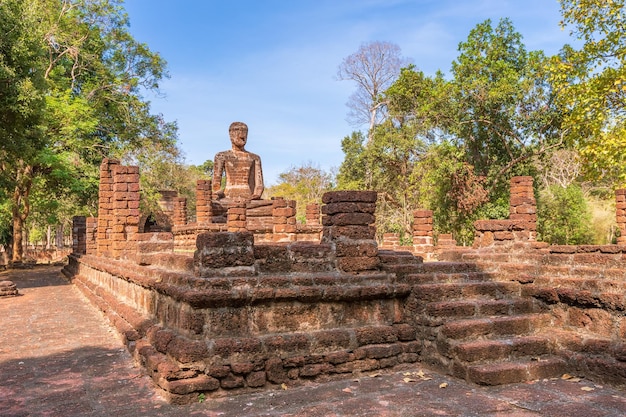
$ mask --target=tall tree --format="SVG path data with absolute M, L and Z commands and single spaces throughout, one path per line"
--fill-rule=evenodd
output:
M 467 151 L 467 161 L 479 176 L 485 177 L 486 185 L 491 189 L 502 184 L 501 180 L 515 173 L 528 173 L 532 157 L 561 145 L 559 133 L 561 115 L 555 103 L 546 68 L 547 60 L 541 51 L 527 52 L 520 36 L 509 19 L 502 19 L 494 29 L 490 20 L 479 24 L 470 32 L 468 39 L 459 46 L 460 55 L 452 64 L 455 90 L 456 122 L 452 132 Z
M 351 96 L 347 105 L 350 109 L 349 120 L 356 125 L 368 124 L 368 144 L 372 140 L 374 128 L 386 118 L 386 102 L 383 93 L 398 76 L 402 67 L 408 65 L 409 61 L 401 56 L 401 50 L 399 46 L 389 42 L 375 41 L 362 44 L 358 51 L 345 58 L 339 66 L 337 76 L 339 80 L 348 80 L 356 82 L 358 88 Z
M 13 258 L 21 259 L 22 237 L 22 226 L 31 209 L 28 197 L 34 177 L 40 169 L 32 162 L 37 160 L 39 152 L 45 147 L 45 137 L 42 123 L 44 118 L 45 104 L 44 95 L 46 91 L 45 69 L 45 52 L 41 44 L 43 32 L 39 22 L 40 16 L 33 4 L 16 0 L 3 0 L 0 6 L 0 25 L 3 29 L 3 34 L 0 44 L 0 87 L 3 91 L 0 95 L 0 134 L 3 138 L 0 150 L 0 182 L 2 193 L 9 198 L 12 203 L 9 208 L 12 220 Z
M 624 0 L 560 0 L 563 18 L 562 25 L 571 28 L 571 34 L 578 39 L 576 47 L 566 45 L 558 56 L 552 59 L 552 81 L 558 90 L 560 102 L 566 113 L 564 124 L 570 143 L 577 147 L 584 161 L 583 166 L 589 178 L 606 178 L 620 185 L 626 184 L 626 52 L 626 23 L 624 22 L 625 4 Z
M 175 150 L 175 126 L 167 123 L 161 117 L 150 114 L 149 103 L 142 99 L 142 89 L 157 89 L 159 80 L 165 75 L 165 63 L 160 56 L 134 40 L 128 32 L 128 20 L 118 0 L 0 0 L 0 14 L 6 34 L 2 41 L 1 63 L 10 85 L 21 86 L 22 91 L 9 91 L 16 102 L 21 121 L 12 131 L 11 142 L 0 144 L 0 159 L 5 163 L 0 174 L 3 191 L 11 189 L 13 226 L 13 261 L 21 261 L 21 230 L 31 210 L 30 199 L 33 184 L 60 185 L 46 190 L 50 196 L 71 195 L 78 201 L 86 202 L 95 200 L 97 188 L 93 179 L 97 172 L 95 168 L 103 156 L 121 157 L 154 143 L 160 143 L 166 149 Z M 30 114 L 23 110 L 25 97 L 40 104 L 29 106 Z M 47 181 L 34 181 L 38 175 L 47 177 Z M 48 181 L 63 177 L 66 181 Z

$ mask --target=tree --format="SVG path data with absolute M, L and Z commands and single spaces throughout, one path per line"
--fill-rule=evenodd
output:
M 408 64 L 408 60 L 402 57 L 400 47 L 390 42 L 376 41 L 362 44 L 358 51 L 344 58 L 338 69 L 337 76 L 339 80 L 350 80 L 357 83 L 357 89 L 351 96 L 347 105 L 351 110 L 348 118 L 356 125 L 368 124 L 368 143 L 372 140 L 374 127 L 382 122 L 386 116 L 386 102 L 383 95 L 384 92 L 398 76 L 402 67 Z
M 366 179 L 366 171 L 364 157 L 365 146 L 364 145 L 365 139 L 362 133 L 354 131 L 350 136 L 343 137 L 342 143 L 342 150 L 344 154 L 344 159 L 339 168 L 337 176 L 337 188 L 341 190 L 364 190 L 370 188 L 371 182 Z
M 6 136 L 11 140 L 0 144 L 0 186 L 7 195 L 10 190 L 13 230 L 13 261 L 20 261 L 22 228 L 31 211 L 31 198 L 34 186 L 43 186 L 51 199 L 88 203 L 97 199 L 97 167 L 104 156 L 133 158 L 137 149 L 144 149 L 155 142 L 173 153 L 176 148 L 176 127 L 151 114 L 149 105 L 141 96 L 142 89 L 157 89 L 159 80 L 165 75 L 165 63 L 160 56 L 134 40 L 128 32 L 128 20 L 117 0 L 1 0 L 0 15 L 6 34 L 1 44 L 0 75 L 9 79 L 9 94 L 1 96 L 9 104 L 2 112 L 3 126 L 13 126 Z M 3 123 L 18 119 L 16 124 Z
M 547 188 L 541 193 L 538 202 L 538 234 L 540 239 L 545 242 L 564 245 L 589 244 L 593 242 L 593 232 L 591 228 L 591 215 L 580 186 L 576 184 L 572 184 L 565 187 L 554 185 Z
M 562 145 L 559 130 L 562 116 L 554 101 L 554 96 L 546 71 L 547 61 L 541 51 L 527 52 L 518 33 L 508 19 L 502 19 L 494 29 L 489 20 L 477 25 L 470 33 L 468 39 L 459 46 L 460 54 L 452 66 L 457 121 L 453 124 L 452 133 L 467 151 L 467 161 L 476 171 L 476 175 L 485 177 L 485 182 L 490 191 L 507 183 L 504 179 L 512 175 L 529 174 L 532 169 L 532 158 Z
M 4 0 L 0 9 L 0 24 L 3 29 L 3 37 L 0 46 L 0 76 L 3 92 L 0 96 L 0 134 L 3 138 L 0 154 L 0 184 L 12 203 L 9 208 L 12 220 L 13 259 L 21 259 L 22 241 L 22 226 L 30 211 L 30 202 L 28 198 L 34 176 L 38 174 L 39 169 L 32 162 L 36 160 L 39 152 L 45 145 L 44 131 L 42 125 L 45 107 L 44 94 L 46 87 L 44 67 L 45 52 L 39 43 L 42 33 L 37 12 L 30 4 L 15 0 Z
M 583 43 L 579 50 L 567 44 L 559 55 L 552 58 L 552 81 L 559 94 L 559 103 L 563 108 L 566 115 L 564 124 L 569 142 L 578 149 L 583 159 L 585 172 L 588 178 L 607 178 L 623 186 L 626 182 L 626 60 L 626 25 L 624 21 L 624 0 L 560 0 L 563 18 L 562 26 L 570 26 L 572 35 Z
M 292 167 L 279 175 L 279 183 L 266 189 L 268 196 L 277 196 L 296 201 L 297 214 L 296 215 L 300 222 L 305 222 L 306 218 L 306 205 L 312 203 L 320 203 L 324 193 L 333 189 L 333 175 L 315 166 L 311 161 L 298 167 Z

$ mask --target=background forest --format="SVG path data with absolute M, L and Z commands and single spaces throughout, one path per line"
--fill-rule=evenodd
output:
M 510 19 L 479 22 L 459 45 L 457 58 L 451 64 L 450 75 L 425 76 L 392 42 L 369 42 L 338 64 L 337 79 L 352 82 L 356 88 L 348 102 L 349 118 L 356 130 L 342 139 L 343 162 L 336 172 L 325 172 L 311 162 L 282 173 L 277 184 L 267 188 L 265 196 L 279 195 L 296 200 L 301 211 L 310 201 L 319 201 L 323 192 L 333 189 L 373 189 L 379 192 L 379 232 L 396 231 L 409 241 L 412 211 L 417 208 L 433 209 L 436 233 L 452 233 L 460 244 L 472 244 L 474 219 L 508 216 L 508 180 L 515 175 L 532 175 L 536 182 L 540 239 L 552 243 L 606 243 L 616 240 L 613 189 L 626 186 L 626 139 L 624 119 L 626 34 L 623 0 L 561 0 L 562 26 L 571 33 L 572 45 L 564 45 L 558 56 L 545 56 L 542 51 L 528 51 Z M 140 166 L 145 213 L 151 211 L 158 189 L 174 189 L 187 198 L 193 212 L 195 181 L 212 175 L 211 160 L 200 166 L 186 165 L 177 143 L 177 124 L 151 112 L 145 93 L 159 91 L 159 83 L 168 76 L 164 59 L 128 34 L 128 19 L 120 2 L 113 0 L 0 0 L 0 244 L 10 250 L 10 259 L 21 261 L 25 242 L 51 244 L 55 230 L 67 235 L 72 215 L 97 215 L 98 166 L 105 156 Z

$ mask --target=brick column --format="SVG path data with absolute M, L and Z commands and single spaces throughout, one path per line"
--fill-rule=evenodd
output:
M 86 217 L 86 254 L 93 255 L 97 253 L 97 238 L 98 222 L 98 218 L 92 217 Z
M 396 250 L 400 245 L 400 234 L 398 233 L 384 233 L 382 242 L 381 249 Z
M 246 204 L 244 200 L 235 202 L 228 208 L 227 217 L 227 228 L 228 232 L 243 232 L 247 231 L 246 210 Z
M 128 166 L 116 165 L 112 167 L 113 187 L 113 229 L 111 234 L 112 246 L 112 256 L 115 258 L 124 258 L 135 255 L 140 212 L 139 207 L 140 200 L 139 169 L 137 166 Z
M 618 228 L 620 232 L 620 236 L 617 240 L 617 243 L 621 245 L 626 245 L 626 189 L 619 189 L 615 191 L 616 197 L 616 223 Z
M 439 248 L 443 248 L 454 247 L 458 244 L 457 243 L 455 239 L 454 240 L 452 234 L 439 234 L 438 236 L 437 243 L 437 247 Z
M 86 216 L 74 216 L 72 220 L 72 253 L 78 255 L 82 255 L 87 253 L 87 233 Z
M 173 207 L 172 222 L 174 226 L 183 226 L 187 224 L 187 199 L 184 197 L 177 197 L 173 199 Z
M 99 193 L 97 239 L 97 254 L 100 256 L 111 256 L 111 237 L 113 226 L 113 184 L 112 167 L 119 165 L 119 161 L 112 159 L 104 158 L 100 166 L 100 174 Z
M 311 203 L 306 205 L 306 225 L 313 226 L 320 225 L 320 205 L 317 203 Z
M 536 240 L 537 223 L 536 204 L 533 188 L 533 178 L 529 176 L 519 176 L 511 178 L 510 185 L 510 211 L 509 220 L 514 220 L 522 231 L 520 236 L 516 236 L 516 240 Z
M 375 238 L 376 231 L 375 226 L 375 214 L 377 195 L 375 191 L 336 191 L 323 194 L 322 221 L 323 228 L 322 235 L 322 242 L 335 244 L 337 266 L 341 271 L 355 273 L 379 269 L 380 261 L 377 244 Z
M 295 240 L 295 233 L 297 229 L 296 224 L 296 202 L 293 200 L 286 200 L 282 198 L 275 198 L 272 203 L 273 231 L 273 236 L 272 238 L 274 242 L 278 242 L 291 241 Z
M 198 235 L 196 241 L 196 250 L 194 254 L 194 270 L 197 276 L 207 278 L 232 275 L 239 276 L 249 276 L 255 274 L 254 237 L 251 232 L 242 232 L 238 233 L 224 232 L 205 232 Z
M 433 251 L 433 212 L 430 210 L 415 210 L 413 213 L 413 243 L 414 251 L 418 253 L 429 253 Z
M 205 223 L 211 223 L 213 214 L 212 209 L 211 203 L 212 197 L 211 180 L 197 180 L 196 191 L 196 221 L 198 224 Z

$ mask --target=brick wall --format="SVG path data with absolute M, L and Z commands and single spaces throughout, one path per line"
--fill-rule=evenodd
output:
M 503 220 L 479 220 L 474 223 L 475 229 L 475 234 L 474 247 L 486 247 L 496 245 L 508 245 L 518 242 L 532 242 L 536 240 L 536 205 L 533 188 L 533 181 L 532 177 L 523 176 L 525 177 L 513 177 L 510 182 L 510 210 L 509 219 Z
M 380 266 L 380 259 L 378 255 L 378 247 L 375 238 L 375 214 L 377 195 L 375 191 L 337 191 L 325 193 L 321 201 L 325 204 L 322 208 L 322 223 L 323 227 L 322 242 L 333 244 L 335 248 L 338 270 L 354 273 L 377 270 Z
M 99 196 L 98 215 L 97 253 L 101 256 L 111 256 L 112 252 L 112 244 L 111 237 L 114 223 L 113 212 L 114 193 L 113 188 L 113 182 L 112 167 L 118 165 L 119 161 L 112 159 L 105 158 L 102 162 L 100 168 Z
M 211 204 L 212 196 L 211 184 L 211 180 L 197 180 L 196 191 L 196 220 L 198 224 L 204 223 L 208 223 L 212 222 L 213 213 Z

